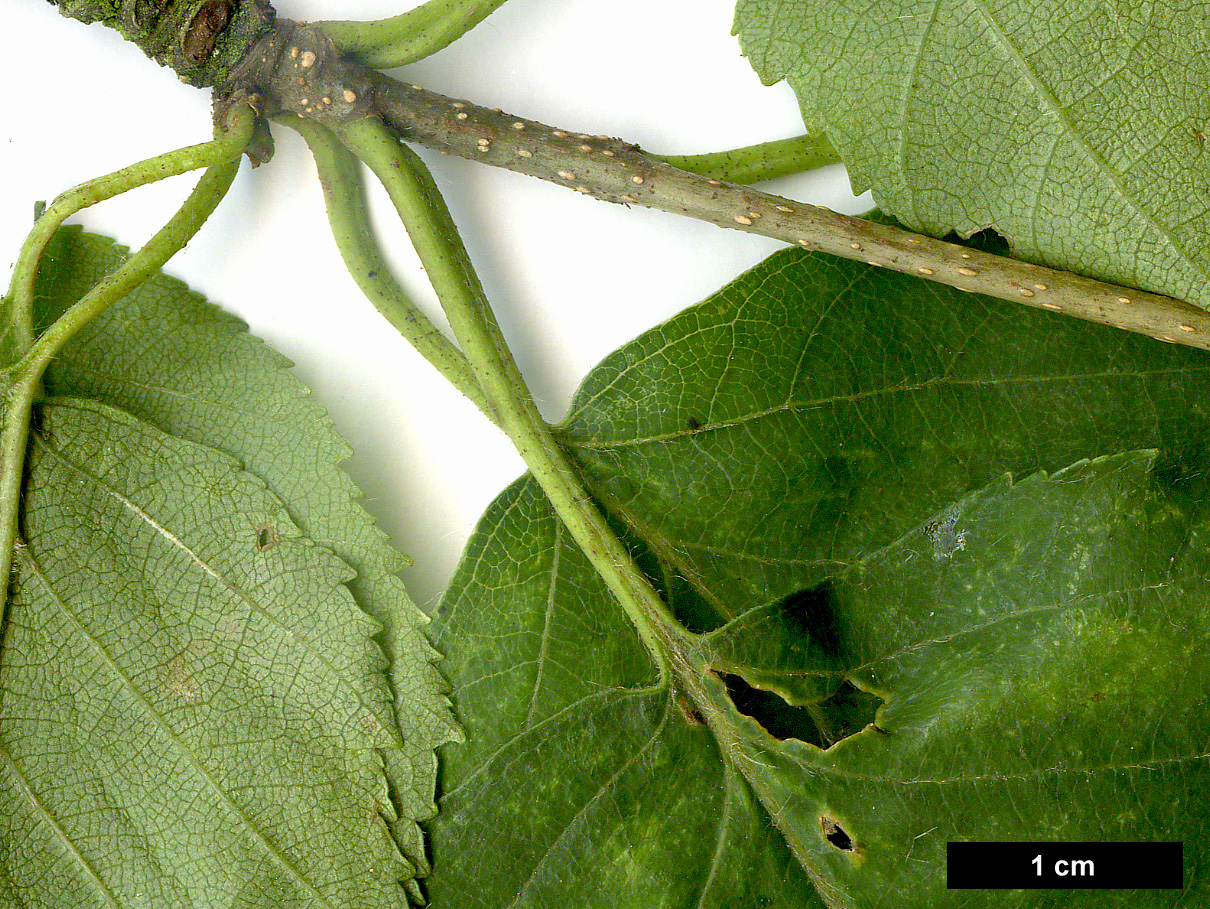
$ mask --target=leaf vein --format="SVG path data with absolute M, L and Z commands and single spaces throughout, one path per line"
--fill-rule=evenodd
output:
M 1041 79 L 996 19 L 984 0 L 970 0 L 975 12 L 982 15 L 999 41 L 1001 48 L 1017 65 L 1037 94 L 1040 100 L 1045 103 L 1067 134 L 1074 139 L 1074 143 L 1101 173 L 1116 193 L 1132 210 L 1139 219 L 1152 227 L 1168 247 L 1172 249 L 1185 264 L 1205 278 L 1210 278 L 1210 273 L 1205 265 L 1198 263 L 1175 238 L 1170 231 L 1158 222 L 1124 186 L 1121 176 L 1112 169 L 1102 156 L 1074 126 L 1062 105 Z
M 32 807 L 44 824 L 50 827 L 88 877 L 102 894 L 108 905 L 119 909 L 119 904 L 100 876 L 76 846 L 66 832 L 44 806 L 30 783 L 11 756 L 4 744 L 0 740 L 0 755 L 25 793 Z
M 38 581 L 51 601 L 57 605 L 62 615 L 127 691 L 135 702 L 141 706 L 155 727 L 172 744 L 217 797 L 261 845 L 271 860 L 285 871 L 320 903 L 326 906 L 333 905 L 281 852 L 261 829 L 235 804 L 230 795 L 201 761 L 198 756 L 176 733 L 129 676 L 57 593 L 50 579 L 46 576 L 30 551 L 26 550 L 23 558 L 26 568 Z
M 610 440 L 561 436 L 560 441 L 565 447 L 581 450 L 606 451 L 655 443 L 664 443 L 681 437 L 697 435 L 710 431 L 739 426 L 785 412 L 808 411 L 835 404 L 851 404 L 884 396 L 905 393 L 912 393 L 944 387 L 992 387 L 1094 380 L 1135 378 L 1142 379 L 1156 376 L 1210 372 L 1210 367 L 1194 369 L 1182 366 L 1169 369 L 1155 370 L 1145 373 L 1103 371 L 1046 376 L 1028 376 L 956 379 L 945 376 L 936 377 L 917 383 L 892 386 L 810 400 L 792 401 L 703 425 L 692 431 L 680 430 L 626 439 Z
M 301 643 L 322 666 L 347 689 L 384 734 L 391 738 L 390 731 L 381 728 L 376 707 L 367 702 L 363 694 L 326 655 L 325 648 L 287 626 L 254 596 L 226 577 L 167 527 L 158 521 L 131 499 L 64 455 L 39 434 L 32 434 L 35 443 L 64 466 L 116 501 L 125 509 L 154 532 L 171 547 L 193 562 L 208 576 L 234 594 L 250 608 L 279 630 L 287 641 Z
M 660 720 L 648 740 L 631 755 L 580 809 L 550 845 L 544 855 L 535 865 L 528 878 L 518 889 L 518 893 L 507 909 L 515 909 L 523 898 L 527 889 L 553 854 L 557 846 L 569 835 L 571 830 L 584 818 L 589 809 L 599 801 L 639 759 L 645 753 L 650 749 L 663 732 L 671 712 L 670 697 L 664 701 L 664 709 Z

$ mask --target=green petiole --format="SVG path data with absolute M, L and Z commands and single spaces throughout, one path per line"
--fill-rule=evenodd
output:
M 686 635 L 593 502 L 569 456 L 560 447 L 536 407 L 501 332 L 450 215 L 431 175 L 417 156 L 395 139 L 379 120 L 366 119 L 349 126 L 339 137 L 380 178 L 406 227 L 461 346 L 483 390 L 492 419 L 508 435 L 562 521 L 628 615 L 666 679 L 673 639 Z
M 11 329 L 16 333 L 18 354 L 24 353 L 33 341 L 33 290 L 41 258 L 52 237 L 67 218 L 83 209 L 133 189 L 193 170 L 216 165 L 240 156 L 255 132 L 256 116 L 250 107 L 239 105 L 232 109 L 229 123 L 212 141 L 179 149 L 144 160 L 72 188 L 59 195 L 39 217 L 21 249 L 14 267 L 8 298 L 11 309 L 9 317 Z
M 29 375 L 40 376 L 61 348 L 77 331 L 110 306 L 141 285 L 192 239 L 227 193 L 239 168 L 240 160 L 235 158 L 215 165 L 207 169 L 190 195 L 174 215 L 138 252 L 131 256 L 117 269 L 103 279 L 40 335 L 14 369 L 23 379 Z
M 695 155 L 650 155 L 650 157 L 686 171 L 710 178 L 738 184 L 750 184 L 812 170 L 840 162 L 840 158 L 825 135 L 814 137 L 805 135 L 722 151 Z
M 36 340 L 23 346 L 24 355 L 4 372 L 7 378 L 0 434 L 0 576 L 8 578 L 19 530 L 19 508 L 32 406 L 40 390 L 42 373 L 68 340 L 90 320 L 145 281 L 194 236 L 225 195 L 239 170 L 239 153 L 252 134 L 255 118 L 250 108 L 240 107 L 233 116 L 235 122 L 214 142 L 162 156 L 105 177 L 63 194 L 35 225 L 21 252 L 20 269 L 14 277 L 14 297 L 20 300 L 19 310 L 26 336 L 32 336 L 33 314 L 33 285 L 40 260 L 52 235 L 69 213 L 142 184 L 135 178 L 142 175 L 144 184 L 171 175 L 172 168 L 194 169 L 183 164 L 209 159 L 219 160 L 207 169 L 190 195 L 174 216 L 146 245 L 87 293 Z M 0 594 L 0 616 L 7 601 L 7 584 Z
M 439 51 L 467 32 L 503 4 L 506 0 L 430 0 L 420 6 L 391 18 L 373 21 L 325 21 L 316 23 L 340 50 L 357 58 L 359 62 L 376 69 L 386 69 L 409 64 Z
M 487 415 L 488 408 L 481 389 L 464 355 L 432 323 L 407 295 L 393 276 L 377 241 L 367 213 L 360 163 L 328 130 L 312 121 L 283 114 L 277 121 L 299 132 L 307 143 L 316 163 L 332 233 L 346 267 L 363 292 L 390 324 L 456 388 Z

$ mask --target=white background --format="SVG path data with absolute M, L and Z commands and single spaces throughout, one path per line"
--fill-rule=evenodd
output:
M 298 137 L 279 128 L 275 159 L 255 172 L 245 165 L 232 192 L 200 235 L 166 269 L 244 320 L 253 332 L 287 355 L 357 453 L 345 466 L 366 493 L 364 504 L 416 564 L 403 574 L 414 600 L 431 611 L 480 513 L 499 490 L 524 470 L 509 443 L 430 369 L 375 312 L 345 273 L 328 234 L 314 170 Z M 617 136 L 659 153 L 702 153 L 802 133 L 795 97 L 785 85 L 762 87 L 730 34 L 733 0 L 511 0 L 464 38 L 433 57 L 397 73 L 410 82 L 577 132 Z M 779 243 L 660 213 L 608 205 L 537 180 L 426 153 L 540 407 L 549 420 L 559 420 L 583 374 L 610 350 L 713 291 L 779 247 Z M 38 200 L 48 200 L 69 186 L 160 152 L 211 138 L 209 95 L 181 84 L 107 29 L 61 18 L 45 0 L 5 0 L 0 23 L 6 46 L 5 134 L 0 147 L 0 260 L 7 275 Z M 192 183 L 184 176 L 103 204 L 75 219 L 130 246 L 139 246 L 170 216 Z M 769 190 L 851 213 L 869 209 L 870 200 L 852 198 L 841 167 L 766 184 Z M 302 20 L 386 17 L 416 4 L 403 0 L 278 0 L 279 15 Z M 404 286 L 438 318 L 440 313 L 402 234 L 379 195 L 374 206 Z

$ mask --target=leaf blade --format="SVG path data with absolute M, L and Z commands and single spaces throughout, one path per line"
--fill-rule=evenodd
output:
M 778 850 L 807 874 L 774 898 L 843 906 L 956 906 L 935 884 L 944 867 L 927 836 L 935 821 L 880 834 L 868 792 L 851 783 L 846 754 L 900 747 L 889 700 L 876 715 L 870 705 L 888 694 L 883 680 L 866 678 L 853 648 L 888 608 L 872 598 L 859 610 L 834 610 L 832 588 L 911 534 L 916 560 L 940 572 L 976 551 L 976 537 L 964 521 L 965 496 L 988 498 L 1016 488 L 1004 480 L 1118 449 L 1160 448 L 1152 483 L 1165 510 L 1192 507 L 1203 495 L 1206 370 L 1203 356 L 1101 328 L 937 288 L 879 269 L 788 250 L 611 355 L 586 379 L 560 432 L 602 505 L 681 621 L 694 633 L 675 643 L 665 724 L 691 737 L 710 725 L 698 745 L 744 782 L 748 821 L 776 825 L 786 838 Z M 558 800 L 555 784 L 538 785 L 530 800 L 511 790 L 507 808 L 491 808 L 484 789 L 509 767 L 523 766 L 543 780 L 540 756 L 558 753 L 558 740 L 522 754 L 513 705 L 531 696 L 521 654 L 480 661 L 474 654 L 501 640 L 498 614 L 510 614 L 511 627 L 541 628 L 553 586 L 523 582 L 548 555 L 556 533 L 535 534 L 531 520 L 510 521 L 522 482 L 490 508 L 443 606 L 459 607 L 434 623 L 472 740 L 470 755 L 443 751 L 443 813 L 431 828 L 438 864 L 432 890 L 437 906 L 458 904 L 467 888 L 484 887 L 491 905 L 544 905 L 481 879 L 454 858 L 467 826 L 528 830 L 545 797 Z M 828 707 L 847 691 L 832 713 L 788 712 L 775 736 L 762 727 L 765 717 L 733 697 L 729 674 L 795 705 Z M 593 615 L 602 632 L 618 621 L 607 595 L 586 580 L 556 593 L 557 611 Z M 893 843 L 900 861 L 927 860 L 927 884 L 883 857 L 845 875 L 847 829 L 863 849 Z M 701 813 L 716 811 L 725 773 L 693 771 L 701 786 L 686 793 Z M 810 744 L 831 718 L 853 724 L 828 751 Z M 619 758 L 638 732 L 599 736 L 594 744 Z M 689 876 L 701 868 L 701 857 L 683 848 L 663 859 Z M 546 637 L 574 653 L 594 639 L 589 629 Z M 753 888 L 767 885 L 739 849 L 735 876 Z M 900 794 L 923 823 L 937 799 Z M 958 700 L 935 708 L 956 725 L 963 717 Z M 599 673 L 615 672 L 580 655 L 568 663 Z M 617 681 L 649 685 L 638 666 Z M 1029 830 L 1009 825 L 1003 839 L 1029 839 Z M 568 721 L 564 743 L 592 723 Z M 637 796 L 618 813 L 644 811 Z M 473 807 L 462 798 L 471 789 L 484 795 Z M 608 842 L 608 828 L 581 833 Z M 623 887 L 617 900 L 643 900 Z M 575 774 L 574 760 L 555 779 Z M 633 637 L 624 624 L 612 636 Z M 474 741 L 495 743 L 476 753 Z
M 428 866 L 419 820 L 431 816 L 436 775 L 435 747 L 461 737 L 444 694 L 447 685 L 433 665 L 437 657 L 422 631 L 429 619 L 413 604 L 395 573 L 407 562 L 356 503 L 362 494 L 338 466 L 351 452 L 301 383 L 288 371 L 289 361 L 249 335 L 241 321 L 221 312 L 179 282 L 160 273 L 87 327 L 63 350 L 44 380 L 49 393 L 87 397 L 119 407 L 171 434 L 225 450 L 263 480 L 289 506 L 291 519 L 318 543 L 331 549 L 358 573 L 349 584 L 359 604 L 383 627 L 382 642 L 390 660 L 397 716 L 406 744 L 384 752 L 397 818 L 392 828 L 406 854 L 422 875 Z M 70 228 L 59 231 L 46 256 L 37 301 L 38 324 L 44 327 L 123 258 L 125 250 L 108 240 Z
M 1176 351 L 1146 339 L 966 294 L 867 266 L 788 250 L 776 254 L 705 302 L 682 313 L 611 355 L 586 379 L 560 432 L 605 504 L 691 580 L 684 608 L 700 610 L 695 630 L 708 630 L 746 609 L 719 603 L 762 605 L 818 583 L 870 548 L 877 548 L 968 492 L 1009 471 L 1053 470 L 1112 450 L 1161 448 L 1161 470 L 1184 476 L 1201 468 L 1205 455 L 1196 437 L 1208 419 L 1201 397 L 1210 365 L 1197 351 Z M 758 517 L 748 522 L 737 505 Z
M 734 25 L 745 51 L 766 84 L 788 77 L 797 94 L 810 130 L 826 130 L 849 167 L 855 188 L 872 187 L 879 204 L 913 229 L 941 236 L 953 230 L 963 237 L 990 225 L 999 229 L 1021 258 L 1175 296 L 1205 307 L 1210 304 L 1204 205 L 1194 191 L 1204 156 L 1203 124 L 1209 111 L 1196 99 L 1210 74 L 1198 50 L 1206 35 L 1196 8 L 1175 2 L 1123 7 L 1112 4 L 938 2 L 929 7 L 848 5 L 841 11 L 812 0 L 742 0 Z
M 398 741 L 371 620 L 359 611 L 342 584 L 349 569 L 301 535 L 274 496 L 224 454 L 173 438 L 107 406 L 62 399 L 43 408 L 43 426 L 31 457 L 18 585 L 9 604 L 0 677 L 0 737 L 11 807 L 0 852 L 23 900 L 53 906 L 87 880 L 104 905 L 134 905 L 151 894 L 160 905 L 235 905 L 252 896 L 264 905 L 403 905 L 399 880 L 409 872 L 376 808 L 388 799 L 377 750 Z M 50 870 L 17 829 L 51 835 L 49 854 L 75 858 Z M 264 526 L 274 527 L 274 545 L 257 544 Z M 115 539 L 108 527 L 128 530 Z
M 549 506 L 531 479 L 511 485 L 489 508 L 433 621 L 434 641 L 447 652 L 447 664 L 468 744 L 443 752 L 441 812 L 429 825 L 435 865 L 429 889 L 434 906 L 629 906 L 732 905 L 732 899 L 769 899 L 768 906 L 802 906 L 806 883 L 801 871 L 776 844 L 745 781 L 724 771 L 701 724 L 688 721 L 672 693 L 661 686 L 643 646 L 583 555 L 560 531 Z M 545 711 L 533 713 L 534 659 L 542 654 L 579 671 L 579 678 L 549 690 Z M 692 799 L 706 779 L 716 783 L 712 814 L 696 811 Z M 551 589 L 580 590 L 584 596 L 560 597 L 555 621 L 548 622 Z M 487 874 L 483 854 L 494 856 Z M 527 646 L 509 644 L 521 635 Z
M 944 890 L 946 841 L 1184 841 L 1188 869 L 1201 867 L 1207 820 L 1201 799 L 1210 784 L 1206 702 L 1201 564 L 1170 570 L 1170 555 L 1185 548 L 1204 562 L 1204 518 L 1184 512 L 1151 482 L 1152 453 L 1140 452 L 1083 463 L 1049 477 L 1037 473 L 1017 484 L 997 483 L 957 504 L 970 537 L 968 549 L 948 561 L 917 557 L 924 533 L 912 532 L 838 578 L 837 607 L 856 644 L 852 677 L 886 697 L 877 730 L 869 729 L 824 752 L 792 740 L 776 742 L 749 720 L 747 740 L 763 760 L 749 762 L 788 808 L 783 817 L 802 841 L 813 842 L 817 874 L 853 905 L 877 905 L 887 891 L 910 892 L 919 905 L 959 905 L 963 897 Z M 1187 873 L 1185 891 L 1120 894 L 1121 904 L 1179 905 L 1206 890 L 1205 876 Z M 1116 905 L 1113 893 L 1064 893 L 1062 905 Z M 837 823 L 851 842 L 842 849 L 827 842 L 824 818 Z

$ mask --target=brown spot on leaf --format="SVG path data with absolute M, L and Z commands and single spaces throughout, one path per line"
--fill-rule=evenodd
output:
M 263 553 L 276 547 L 281 542 L 275 530 L 271 524 L 267 522 L 258 527 L 256 533 L 256 546 L 258 553 Z
M 184 656 L 178 655 L 171 659 L 163 671 L 163 682 L 170 695 L 179 703 L 186 705 L 196 704 L 201 700 L 202 694 L 194 680 L 191 666 Z
M 677 707 L 690 725 L 699 726 L 706 724 L 704 718 L 700 712 L 688 699 L 685 695 L 681 694 L 677 696 Z

